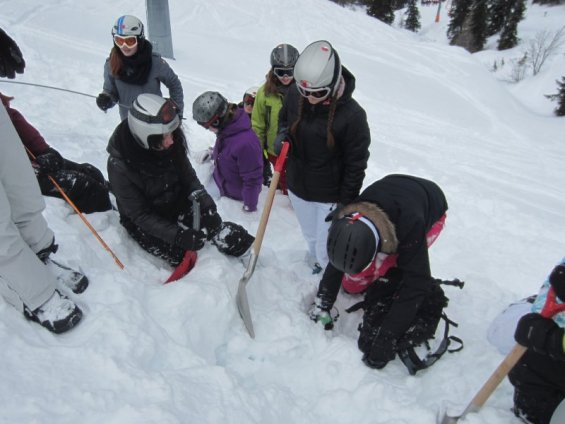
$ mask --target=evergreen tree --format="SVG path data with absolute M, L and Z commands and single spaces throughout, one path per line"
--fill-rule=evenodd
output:
M 523 19 L 525 10 L 526 9 L 525 0 L 512 0 L 512 2 L 508 17 L 504 23 L 498 43 L 498 50 L 503 50 L 515 47 L 518 43 L 519 39 L 517 35 L 517 27 L 519 22 Z
M 554 112 L 557 116 L 565 116 L 565 75 L 560 81 L 556 81 L 558 88 L 558 93 L 553 95 L 547 95 L 548 98 L 553 101 L 557 100 L 558 104 Z
M 471 12 L 470 29 L 472 36 L 472 42 L 468 49 L 471 53 L 483 50 L 483 48 L 487 38 L 488 12 L 488 6 L 486 0 L 476 0 L 473 5 Z
M 452 45 L 454 40 L 461 32 L 467 16 L 470 10 L 471 6 L 473 0 L 453 0 L 451 10 L 449 14 L 451 18 L 449 23 L 447 32 L 447 36 Z
M 417 5 L 417 0 L 409 0 L 408 8 L 406 12 L 407 18 L 405 24 L 405 28 L 411 31 L 416 32 L 421 28 L 420 18 L 420 14 Z
M 488 10 L 489 20 L 488 25 L 487 36 L 491 36 L 499 32 L 502 28 L 506 19 L 509 14 L 511 2 L 510 0 L 490 0 L 488 4 Z
M 367 14 L 380 20 L 390 25 L 394 22 L 393 0 L 367 0 Z

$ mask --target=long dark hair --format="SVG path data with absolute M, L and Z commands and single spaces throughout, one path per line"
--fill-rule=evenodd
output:
M 330 99 L 330 105 L 326 130 L 327 132 L 327 146 L 330 151 L 334 149 L 335 145 L 335 141 L 332 130 L 334 118 L 337 106 L 338 94 L 338 89 Z M 301 95 L 299 95 L 298 106 L 298 115 L 296 120 L 292 123 L 290 133 L 294 139 L 299 143 L 300 142 L 296 136 L 299 125 L 301 121 L 305 103 L 306 99 Z

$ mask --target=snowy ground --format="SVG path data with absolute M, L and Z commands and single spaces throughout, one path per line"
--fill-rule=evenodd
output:
M 417 35 L 390 27 L 360 13 L 323 0 L 273 2 L 261 0 L 169 0 L 176 61 L 169 61 L 183 83 L 187 107 L 184 124 L 193 152 L 207 147 L 214 139 L 190 119 L 191 101 L 204 90 L 218 90 L 238 102 L 246 88 L 263 82 L 271 49 L 280 42 L 289 42 L 301 50 L 310 42 L 325 38 L 334 44 L 344 63 L 357 78 L 356 98 L 368 113 L 372 135 L 371 156 L 364 186 L 389 173 L 402 172 L 434 179 L 445 191 L 450 207 L 446 229 L 431 250 L 433 275 L 444 278 L 457 277 L 467 282 L 464 291 L 448 288 L 450 317 L 461 324 L 453 333 L 465 339 L 464 351 L 443 357 L 434 367 L 411 378 L 398 359 L 379 372 L 364 367 L 356 343 L 360 313 L 343 313 L 357 299 L 341 294 L 337 304 L 342 314 L 333 332 L 325 332 L 304 314 L 317 288 L 318 277 L 312 276 L 303 260 L 306 248 L 287 197 L 276 196 L 259 263 L 247 289 L 257 337 L 250 340 L 235 309 L 234 296 L 245 267 L 208 246 L 201 251 L 197 266 L 184 280 L 163 287 L 162 283 L 171 271 L 165 264 L 143 252 L 121 229 L 115 211 L 86 216 L 126 266 L 122 272 L 70 208 L 57 199 L 47 199 L 46 217 L 56 233 L 62 255 L 83 268 L 92 283 L 82 296 L 73 296 L 86 313 L 77 330 L 56 337 L 27 320 L 0 299 L 0 422 L 11 423 L 432 423 L 443 400 L 464 407 L 503 358 L 486 340 L 486 331 L 493 318 L 510 302 L 536 292 L 546 275 L 563 255 L 565 119 L 552 116 L 554 105 L 542 96 L 553 92 L 565 66 L 563 51 L 550 59 L 542 74 L 513 86 L 488 70 L 496 56 L 519 56 L 520 47 L 506 53 L 484 52 L 473 56 L 446 43 L 447 7 L 443 7 L 440 24 L 434 23 L 436 7 L 422 8 L 422 32 Z M 52 85 L 96 96 L 101 89 L 103 63 L 111 47 L 110 28 L 117 16 L 128 13 L 145 19 L 144 1 L 0 0 L 0 26 L 16 39 L 27 59 L 26 73 L 16 81 Z M 91 97 L 0 82 L 0 91 L 17 97 L 13 103 L 43 134 L 47 141 L 72 160 L 91 162 L 105 171 L 107 139 L 119 121 L 117 108 L 104 115 Z M 479 413 L 468 416 L 467 423 L 518 423 L 510 412 L 513 388 L 505 381 Z M 548 9 L 537 6 L 530 7 L 522 38 L 533 37 L 537 31 L 564 22 L 565 6 Z M 218 203 L 221 215 L 255 232 L 261 213 L 243 214 L 240 203 L 224 198 Z M 205 180 L 209 170 L 199 165 L 198 174 Z

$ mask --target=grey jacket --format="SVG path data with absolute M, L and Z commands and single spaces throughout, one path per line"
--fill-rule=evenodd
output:
M 156 94 L 162 96 L 160 85 L 162 83 L 168 88 L 171 99 L 176 103 L 182 116 L 184 106 L 184 98 L 182 85 L 178 77 L 165 60 L 159 55 L 154 53 L 152 56 L 152 64 L 148 79 L 146 83 L 142 85 L 137 85 L 126 83 L 112 76 L 110 68 L 109 57 L 106 61 L 104 68 L 104 79 L 103 92 L 111 96 L 115 103 L 119 103 L 120 111 L 120 116 L 122 120 L 127 118 L 128 111 L 131 105 L 138 95 L 144 93 Z

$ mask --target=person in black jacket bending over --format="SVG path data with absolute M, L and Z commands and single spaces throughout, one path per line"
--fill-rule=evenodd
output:
M 428 252 L 428 246 L 441 232 L 448 207 L 444 193 L 434 182 L 409 175 L 389 175 L 369 185 L 352 203 L 331 213 L 326 219 L 332 221 L 328 236 L 327 247 L 329 262 L 321 279 L 315 301 L 309 313 L 311 319 L 331 328 L 331 310 L 335 302 L 342 282 L 346 290 L 353 293 L 361 292 L 389 270 L 396 270 L 396 292 L 390 310 L 383 320 L 369 352 L 365 353 L 363 360 L 369 367 L 381 369 L 396 356 L 396 341 L 402 337 L 412 324 L 423 301 L 432 289 L 432 280 Z
M 116 198 L 121 223 L 132 237 L 148 252 L 166 260 L 174 267 L 178 266 L 187 250 L 196 251 L 203 247 L 206 240 L 210 241 L 224 254 L 239 257 L 248 251 L 255 239 L 242 226 L 221 219 L 213 200 L 204 189 L 187 157 L 187 143 L 181 127 L 178 111 L 173 101 L 153 94 L 140 94 L 134 102 L 128 113 L 128 118 L 119 124 L 112 135 L 107 148 L 109 153 L 108 166 L 109 181 Z M 198 198 L 200 209 L 200 228 L 193 228 L 193 214 L 191 196 Z
M 355 78 L 341 63 L 338 53 L 329 42 L 321 40 L 308 45 L 297 59 L 294 69 L 295 84 L 290 87 L 279 115 L 279 129 L 275 143 L 275 149 L 278 156 L 283 139 L 291 142 L 286 167 L 286 180 L 289 197 L 308 246 L 308 263 L 314 273 L 321 272 L 327 264 L 326 241 L 329 224 L 323 219 L 338 204 L 347 204 L 357 197 L 362 187 L 369 156 L 370 132 L 365 111 L 352 96 L 355 89 Z

